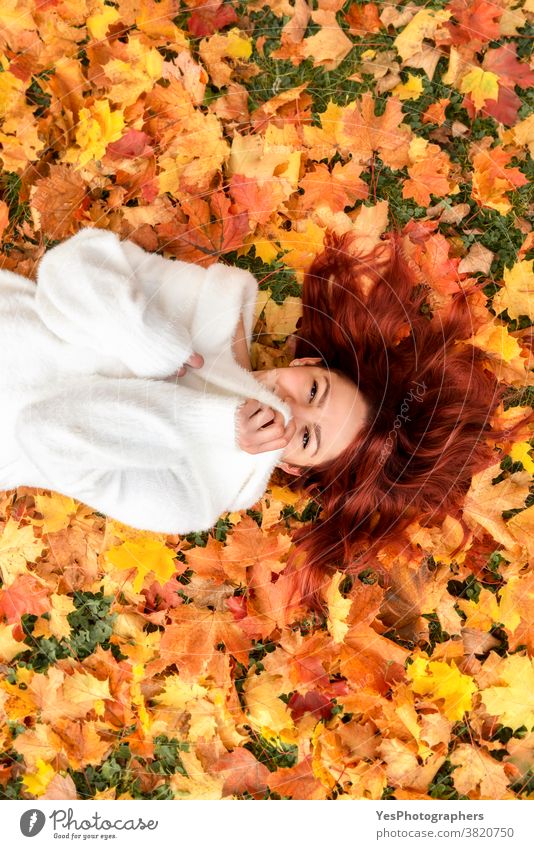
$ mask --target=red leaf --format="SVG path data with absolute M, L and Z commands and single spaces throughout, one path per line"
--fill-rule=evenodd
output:
M 498 75 L 500 87 L 504 84 L 508 86 L 518 85 L 519 87 L 524 88 L 534 85 L 534 73 L 525 62 L 521 62 L 517 59 L 516 52 L 516 45 L 513 43 L 508 43 L 495 49 L 491 49 L 486 52 L 482 65 L 485 71 L 490 71 Z
M 326 719 L 330 718 L 333 705 L 333 701 L 315 690 L 313 690 L 303 695 L 295 691 L 287 703 L 293 719 L 298 720 L 307 712 L 315 715 L 318 721 L 319 718 Z
M 38 616 L 50 610 L 51 606 L 49 595 L 49 588 L 41 583 L 36 577 L 30 574 L 23 574 L 18 576 L 8 588 L 2 590 L 0 594 L 0 613 L 9 624 L 19 623 L 23 614 L 33 614 Z
M 222 2 L 216 5 L 212 2 L 207 2 L 202 6 L 197 8 L 192 14 L 187 23 L 188 30 L 194 37 L 204 37 L 213 35 L 217 31 L 230 24 L 238 22 L 238 17 L 233 7 Z

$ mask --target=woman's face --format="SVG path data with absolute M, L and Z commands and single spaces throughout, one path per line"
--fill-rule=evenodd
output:
M 296 429 L 278 464 L 286 473 L 298 475 L 302 470 L 295 465 L 314 466 L 333 459 L 349 446 L 365 422 L 368 411 L 368 405 L 354 382 L 347 377 L 319 366 L 321 359 L 308 357 L 293 360 L 288 367 L 254 371 L 253 375 L 289 405 L 296 423 Z

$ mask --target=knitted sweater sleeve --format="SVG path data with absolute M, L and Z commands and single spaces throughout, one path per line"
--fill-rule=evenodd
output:
M 236 447 L 235 412 L 244 399 L 237 396 L 198 392 L 177 382 L 131 378 L 110 378 L 97 375 L 80 376 L 54 391 L 49 389 L 43 395 L 22 406 L 18 414 L 15 431 L 21 449 L 36 468 L 51 479 L 63 469 L 73 473 L 80 473 L 88 469 L 165 468 L 187 455 L 194 457 L 218 440 L 223 448 Z
M 157 296 L 158 275 L 175 273 L 178 277 L 185 264 L 180 262 L 173 270 L 173 261 L 138 249 L 135 253 L 128 251 L 129 240 L 121 241 L 115 232 L 87 227 L 45 252 L 38 266 L 35 306 L 42 320 L 55 335 L 67 342 L 91 348 L 119 360 L 136 376 L 157 378 L 169 376 L 180 368 L 193 352 L 190 334 L 178 311 L 166 312 Z M 141 253 L 154 272 L 154 294 L 150 297 L 136 277 L 136 269 L 129 257 Z M 180 284 L 180 296 L 192 297 L 190 287 L 184 279 Z
M 243 399 L 239 397 L 200 393 L 181 384 L 132 378 L 122 379 L 90 374 L 27 404 L 20 410 L 15 430 L 21 451 L 40 475 L 40 485 L 72 497 L 130 526 L 163 533 L 185 533 L 209 529 L 231 504 L 256 464 L 260 472 L 269 458 L 264 454 L 262 463 L 254 464 L 254 457 L 238 450 L 235 443 L 235 411 Z M 219 453 L 232 456 L 231 470 L 221 486 L 217 458 Z M 205 462 L 208 455 L 216 462 Z

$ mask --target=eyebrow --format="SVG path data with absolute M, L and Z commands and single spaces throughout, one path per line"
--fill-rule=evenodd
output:
M 316 450 L 312 453 L 313 458 L 318 452 L 321 446 L 321 426 L 315 422 L 314 428 L 317 446 L 316 444 Z M 330 381 L 327 375 L 325 378 L 326 384 L 325 389 L 320 400 L 317 405 L 319 408 L 323 407 L 325 401 L 330 389 Z

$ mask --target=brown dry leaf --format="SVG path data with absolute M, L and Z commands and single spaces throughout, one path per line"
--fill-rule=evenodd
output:
M 382 116 L 376 116 L 374 100 L 370 92 L 365 92 L 358 102 L 348 106 L 343 111 L 342 122 L 337 134 L 339 142 L 351 151 L 351 156 L 359 162 L 364 162 L 370 158 L 374 151 L 378 151 L 383 162 L 394 170 L 409 165 L 408 147 L 412 134 L 410 127 L 403 123 L 402 104 L 398 98 L 392 96 L 386 100 L 386 108 Z
M 459 262 L 458 269 L 458 273 L 473 273 L 480 272 L 486 277 L 489 273 L 495 253 L 486 248 L 480 243 L 476 241 L 470 249 L 466 256 Z
M 471 486 L 465 498 L 463 510 L 463 518 L 472 529 L 483 528 L 493 537 L 496 543 L 500 543 L 512 552 L 518 551 L 519 546 L 507 527 L 506 523 L 501 516 L 504 511 L 523 507 L 528 494 L 531 477 L 527 472 L 523 471 L 513 473 L 499 483 L 492 485 L 491 481 L 501 473 L 500 463 L 495 463 L 473 476 Z
M 411 564 L 399 562 L 391 571 L 389 584 L 386 590 L 383 604 L 380 609 L 379 618 L 387 627 L 393 627 L 405 639 L 416 642 L 428 638 L 429 621 L 422 618 L 420 614 L 431 614 L 442 600 L 448 597 L 447 584 L 451 574 L 447 568 L 430 569 L 425 560 L 419 566 L 414 568 Z
M 510 779 L 506 772 L 505 765 L 492 758 L 489 753 L 482 748 L 466 744 L 459 744 L 451 754 L 450 759 L 451 763 L 457 767 L 452 774 L 452 779 L 457 792 L 467 795 L 471 798 L 488 799 L 506 799 L 515 798 L 513 793 L 508 789 Z
M 243 748 L 237 748 L 232 751 L 226 753 L 219 758 L 212 767 L 212 771 L 221 775 L 224 780 L 222 791 L 222 796 L 230 796 L 236 794 L 250 793 L 255 799 L 260 799 L 264 796 L 270 774 L 269 769 L 263 764 L 257 761 L 251 752 Z

